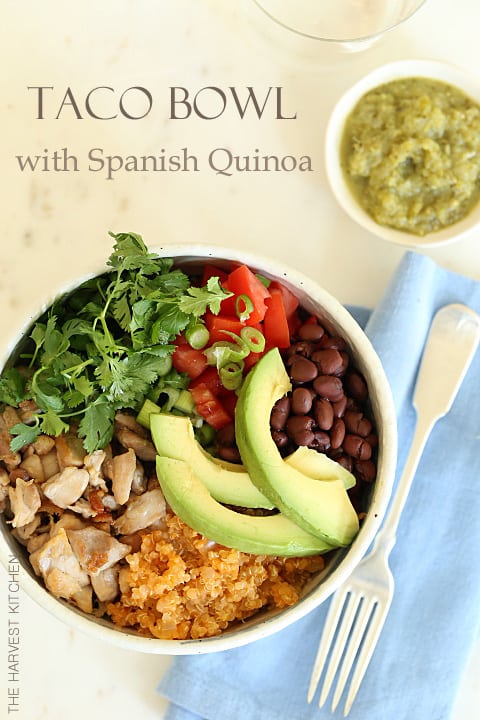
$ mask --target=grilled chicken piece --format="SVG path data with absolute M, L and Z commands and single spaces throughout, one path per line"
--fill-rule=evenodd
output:
M 148 478 L 146 477 L 144 469 L 142 464 L 137 460 L 136 467 L 132 482 L 132 492 L 137 495 L 141 494 L 147 490 Z
M 41 483 L 45 482 L 46 479 L 42 463 L 40 458 L 37 454 L 33 453 L 24 457 L 23 461 L 21 462 L 20 467 L 26 470 L 31 478 L 35 480 L 36 482 Z
M 156 457 L 156 451 L 152 442 L 146 438 L 142 437 L 134 432 L 127 428 L 120 428 L 116 434 L 118 441 L 127 449 L 132 448 L 139 459 L 145 461 L 154 462 Z
M 54 475 L 60 472 L 60 466 L 59 466 L 57 454 L 55 446 L 51 450 L 44 454 L 40 454 L 40 457 L 44 473 L 44 476 L 47 481 L 50 478 Z
M 112 482 L 112 487 L 114 498 L 120 505 L 126 504 L 129 498 L 136 469 L 137 462 L 134 450 L 130 448 L 127 452 L 113 457 Z
M 63 471 L 53 476 L 42 485 L 42 491 L 46 497 L 59 507 L 64 509 L 74 504 L 80 498 L 87 487 L 90 477 L 88 473 L 85 469 L 74 467 L 66 467 Z
M 127 535 L 132 534 L 151 525 L 164 517 L 166 510 L 166 502 L 160 487 L 145 493 L 130 500 L 125 511 L 114 523 L 115 530 L 122 535 Z
M 115 599 L 119 591 L 119 585 L 118 581 L 119 567 L 118 564 L 99 572 L 91 577 L 91 582 L 95 593 L 100 602 L 109 602 Z
M 141 437 L 148 438 L 148 433 L 146 429 L 141 425 L 137 421 L 134 416 L 127 413 L 117 412 L 115 416 L 115 427 L 116 431 L 122 428 L 126 428 L 130 430 Z
M 87 527 L 80 530 L 68 530 L 67 535 L 72 548 L 83 570 L 93 576 L 111 567 L 128 554 L 131 549 L 128 545 L 121 543 L 106 532 L 93 527 Z
M 20 477 L 16 479 L 15 487 L 9 486 L 9 496 L 11 508 L 14 515 L 11 525 L 15 528 L 21 527 L 26 525 L 34 520 L 35 514 L 40 507 L 41 503 L 40 494 L 34 480 L 25 481 Z
M 8 470 L 12 470 L 20 464 L 22 457 L 19 452 L 13 452 L 10 448 L 10 442 L 12 438 L 6 425 L 2 415 L 0 415 L 0 461 L 3 461 L 7 469 Z
M 10 406 L 6 406 L 2 414 L 3 421 L 8 432 L 13 426 L 22 422 L 20 416 L 15 408 Z
M 90 501 L 82 497 L 71 505 L 67 506 L 67 509 L 73 511 L 71 512 L 77 513 L 86 519 L 95 517 L 99 514 L 92 508 Z
M 28 424 L 34 420 L 34 415 L 39 409 L 37 405 L 34 400 L 30 399 L 28 400 L 24 400 L 19 403 L 19 411 L 21 422 Z
M 97 450 L 92 453 L 84 457 L 84 467 L 88 472 L 90 477 L 89 484 L 92 487 L 100 487 L 102 490 L 107 491 L 107 489 L 102 472 L 102 465 L 106 458 L 106 454 L 104 450 Z
M 55 438 L 55 443 L 60 470 L 73 466 L 82 467 L 84 463 L 84 459 L 86 452 L 83 446 L 81 438 L 67 433 L 68 434 L 61 435 Z
M 35 534 L 39 527 L 41 523 L 41 518 L 40 514 L 36 514 L 31 522 L 27 524 L 17 528 L 12 531 L 12 534 L 18 539 L 21 544 L 26 545 L 29 539 Z
M 93 611 L 93 591 L 91 585 L 87 585 L 77 592 L 71 596 L 71 600 L 77 605 L 79 609 L 91 615 Z
M 9 474 L 7 472 L 4 468 L 0 467 L 0 513 L 4 511 L 6 507 L 6 502 L 9 495 L 9 490 L 8 490 L 10 482 Z
M 55 439 L 47 435 L 42 435 L 38 436 L 32 445 L 34 451 L 37 455 L 41 456 L 45 455 L 55 448 Z
M 81 567 L 73 551 L 64 528 L 57 528 L 51 538 L 38 550 L 30 555 L 30 561 L 36 574 L 42 576 L 48 590 L 56 597 L 61 597 L 67 599 L 71 598 L 89 584 L 89 576 Z

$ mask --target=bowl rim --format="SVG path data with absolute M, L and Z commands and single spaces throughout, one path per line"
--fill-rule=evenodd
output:
M 378 466 L 379 470 L 368 514 L 357 537 L 347 550 L 349 561 L 340 563 L 327 577 L 294 605 L 270 617 L 256 621 L 252 626 L 235 628 L 217 636 L 193 640 L 165 640 L 141 636 L 110 625 L 101 619 L 86 615 L 65 601 L 54 598 L 22 563 L 24 559 L 15 555 L 16 540 L 4 530 L 5 520 L 1 521 L 0 546 L 0 562 L 7 568 L 14 558 L 20 565 L 19 578 L 20 586 L 38 605 L 65 624 L 94 638 L 104 640 L 126 649 L 163 655 L 192 655 L 226 650 L 241 646 L 276 633 L 305 616 L 327 599 L 348 576 L 366 552 L 381 524 L 390 499 L 395 475 L 397 452 L 396 414 L 391 390 L 381 362 L 370 341 L 348 310 L 332 295 L 319 284 L 295 269 L 265 256 L 218 246 L 199 244 L 164 244 L 160 245 L 148 245 L 148 250 L 162 257 L 171 257 L 183 262 L 213 260 L 244 263 L 268 276 L 274 276 L 297 291 L 301 290 L 332 319 L 355 349 L 360 348 L 362 362 L 370 385 L 372 402 L 381 403 L 382 421 Z M 36 317 L 30 318 L 0 356 L 0 369 L 6 361 L 31 324 L 48 308 L 54 299 L 74 289 L 83 282 L 110 269 L 105 265 L 96 272 L 91 273 L 70 283 L 45 299 Z
M 271 11 L 266 8 L 261 0 L 253 0 L 254 4 L 271 20 L 282 28 L 294 33 L 298 36 L 311 40 L 327 43 L 331 45 L 342 45 L 354 47 L 358 44 L 367 47 L 377 39 L 383 35 L 394 30 L 402 25 L 416 14 L 428 0 L 419 0 L 417 4 L 403 17 L 399 20 L 389 24 L 381 30 L 356 37 L 340 37 L 336 38 L 330 37 L 326 37 L 301 30 L 276 17 Z
M 355 222 L 374 235 L 386 241 L 409 248 L 426 249 L 445 245 L 465 238 L 475 230 L 480 222 L 480 202 L 462 219 L 444 229 L 420 236 L 380 225 L 363 209 L 353 195 L 344 177 L 340 160 L 340 146 L 345 123 L 350 113 L 364 94 L 378 86 L 397 79 L 409 77 L 421 77 L 436 80 L 455 86 L 480 104 L 480 81 L 469 71 L 453 63 L 443 60 L 425 58 L 421 59 L 410 58 L 391 62 L 378 66 L 359 79 L 344 92 L 336 102 L 327 123 L 324 145 L 326 174 L 332 192 L 340 206 Z

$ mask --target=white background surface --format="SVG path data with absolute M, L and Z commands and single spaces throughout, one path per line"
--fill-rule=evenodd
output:
M 313 277 L 344 302 L 375 305 L 405 250 L 387 245 L 353 225 L 336 204 L 327 187 L 323 163 L 322 137 L 332 104 L 353 81 L 383 62 L 408 57 L 430 57 L 449 60 L 475 72 L 480 66 L 480 4 L 475 0 L 431 0 L 404 26 L 364 53 L 333 58 L 315 44 L 301 43 L 274 28 L 248 0 L 107 0 L 72 4 L 54 0 L 38 3 L 3 0 L 0 33 L 1 133 L 0 140 L 2 228 L 0 238 L 0 338 L 3 347 L 22 323 L 34 314 L 51 291 L 101 266 L 112 247 L 106 231 L 139 231 L 149 244 L 197 241 L 252 250 L 279 258 Z M 93 641 L 66 628 L 21 594 L 21 710 L 8 716 L 20 720 L 52 720 L 114 717 L 159 720 L 167 706 L 154 688 L 170 659 L 130 653 Z M 169 87 L 182 85 L 194 92 L 207 85 L 244 87 L 250 85 L 265 93 L 269 86 L 283 86 L 284 114 L 297 113 L 297 120 L 277 121 L 267 112 L 262 119 L 240 118 L 230 109 L 216 121 L 169 121 Z M 155 97 L 152 111 L 143 121 L 74 119 L 67 108 L 58 120 L 54 119 L 68 86 L 81 104 L 86 93 L 100 84 L 115 88 L 117 97 L 131 85 L 147 86 Z M 198 173 L 117 173 L 114 180 L 106 180 L 103 172 L 88 172 L 87 150 L 102 147 L 105 155 L 177 153 L 183 147 L 200 158 Z M 206 164 L 208 153 L 219 146 L 240 154 L 311 155 L 313 173 L 240 173 L 227 177 L 216 175 Z M 480 232 L 465 241 L 425 252 L 442 265 L 480 279 Z M 66 148 L 78 157 L 79 172 L 20 172 L 15 156 Z M 473 720 L 479 714 L 480 647 L 478 643 L 458 696 L 454 720 Z M 45 120 L 36 120 L 34 96 L 26 86 L 51 85 Z M 7 645 L 7 574 L 0 569 L 0 634 Z M 0 652 L 0 718 L 7 717 L 6 651 Z

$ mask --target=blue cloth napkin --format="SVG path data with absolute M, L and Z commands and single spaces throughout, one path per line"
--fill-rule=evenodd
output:
M 400 525 L 397 542 L 390 560 L 396 583 L 396 592 L 383 632 L 349 717 L 353 720 L 439 720 L 449 719 L 459 680 L 479 628 L 480 607 L 480 350 L 476 355 L 449 415 L 438 422 L 423 455 Z M 343 717 L 343 703 L 331 715 L 326 705 L 320 712 L 317 703 L 306 704 L 309 679 L 329 602 L 292 626 L 275 635 L 239 649 L 203 656 L 178 657 L 157 689 L 170 700 L 167 720 L 311 720 Z M 444 270 L 422 254 L 407 253 L 399 266 L 382 301 L 371 315 L 358 310 L 359 321 L 366 320 L 367 332 L 381 358 L 393 390 L 399 425 L 399 457 L 397 480 L 403 467 L 415 424 L 411 398 L 421 353 L 432 318 L 441 305 L 460 301 L 480 313 L 480 283 Z

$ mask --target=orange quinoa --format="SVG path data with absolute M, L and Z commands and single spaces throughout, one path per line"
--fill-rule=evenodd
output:
M 107 611 L 116 625 L 134 629 L 143 635 L 166 639 L 199 638 L 218 635 L 234 622 L 247 618 L 263 607 L 283 608 L 294 604 L 299 598 L 299 592 L 311 574 L 323 569 L 326 560 L 321 556 L 298 558 L 282 558 L 248 554 L 213 543 L 190 528 L 175 515 L 168 511 L 164 530 L 155 530 L 143 536 L 140 550 L 125 557 L 128 565 L 120 570 L 120 600 L 107 604 Z

